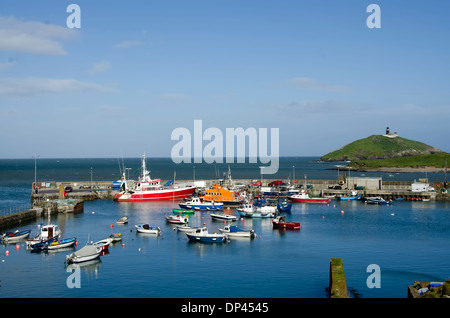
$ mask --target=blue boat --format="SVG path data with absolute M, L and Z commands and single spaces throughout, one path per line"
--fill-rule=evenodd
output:
M 37 251 L 46 250 L 54 250 L 68 247 L 72 247 L 76 245 L 77 242 L 75 237 L 66 239 L 63 239 L 59 240 L 59 239 L 55 237 L 48 240 L 35 244 L 31 246 L 33 250 Z
M 193 197 L 188 201 L 182 203 L 178 203 L 181 209 L 185 209 L 205 211 L 216 211 L 223 210 L 223 203 L 221 202 L 216 202 L 212 201 L 210 202 L 206 202 L 197 197 Z
M 358 195 L 356 191 L 352 191 L 351 196 L 341 196 L 340 199 L 342 201 L 356 200 L 360 200 L 362 197 L 362 195 Z
M 277 205 L 277 208 L 280 213 L 281 212 L 290 212 L 292 207 L 292 203 L 284 202 L 282 202 Z
M 227 239 L 226 235 L 222 234 L 214 233 L 208 233 L 208 229 L 205 227 L 201 227 L 203 228 L 198 228 L 191 232 L 187 232 L 186 235 L 191 242 L 195 242 L 216 243 L 223 243 L 227 241 Z

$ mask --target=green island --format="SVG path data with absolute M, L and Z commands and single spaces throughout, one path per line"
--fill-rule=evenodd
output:
M 434 153 L 436 154 L 421 155 L 401 157 L 389 159 L 382 159 L 360 160 L 353 161 L 348 164 L 348 166 L 357 170 L 370 170 L 377 169 L 390 168 L 390 170 L 399 169 L 405 170 L 410 169 L 414 169 L 427 170 L 431 172 L 443 171 L 445 168 L 448 161 L 450 163 L 450 153 Z
M 391 133 L 387 127 L 385 135 L 372 135 L 366 138 L 357 140 L 346 145 L 321 157 L 320 161 L 350 161 L 347 167 L 356 170 L 361 170 L 365 171 L 372 170 L 402 172 L 425 170 L 432 172 L 444 171 L 450 159 L 450 154 L 446 153 L 441 150 L 421 142 L 401 137 L 396 133 Z

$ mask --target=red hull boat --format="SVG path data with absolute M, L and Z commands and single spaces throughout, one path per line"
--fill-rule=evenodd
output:
M 284 216 L 281 216 L 274 219 L 272 219 L 273 228 L 276 229 L 286 229 L 299 230 L 300 228 L 300 223 L 298 222 L 290 222 L 286 221 Z
M 310 197 L 309 196 L 307 192 L 303 190 L 300 194 L 293 195 L 288 197 L 288 199 L 294 202 L 307 203 L 330 203 L 330 198 Z
M 161 186 L 161 179 L 151 179 L 149 173 L 146 168 L 145 156 L 142 157 L 142 175 L 137 182 L 135 189 L 128 189 L 125 177 L 122 178 L 122 183 L 121 187 L 122 191 L 114 195 L 113 200 L 119 202 L 153 201 L 160 200 L 177 200 L 193 196 L 196 186 L 191 186 L 179 187 L 173 182 L 165 187 Z

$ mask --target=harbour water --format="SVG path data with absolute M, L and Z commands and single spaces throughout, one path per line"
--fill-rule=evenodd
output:
M 332 200 L 330 205 L 295 204 L 286 219 L 301 222 L 301 231 L 281 231 L 272 229 L 271 219 L 240 219 L 236 224 L 242 228 L 255 230 L 259 238 L 252 240 L 233 240 L 224 244 L 189 243 L 185 234 L 173 230 L 174 226 L 165 222 L 164 216 L 171 213 L 174 202 L 119 203 L 107 200 L 86 201 L 83 214 L 62 214 L 52 217 L 50 222 L 59 224 L 66 238 L 76 236 L 79 248 L 89 240 L 98 241 L 118 232 L 122 233 L 123 241 L 109 247 L 109 253 L 100 257 L 100 261 L 80 266 L 80 288 L 69 288 L 73 270 L 65 266 L 64 259 L 72 250 L 49 253 L 31 253 L 23 243 L 0 245 L 0 298 L 28 297 L 44 297 L 169 298 L 326 298 L 329 279 L 329 261 L 331 257 L 339 257 L 343 259 L 347 283 L 353 297 L 370 298 L 406 298 L 407 286 L 416 280 L 443 281 L 450 277 L 450 260 L 448 243 L 450 239 L 450 207 L 448 202 L 420 202 L 402 201 L 386 206 L 372 206 L 356 201 L 342 202 Z M 119 178 L 118 159 L 42 159 L 38 161 L 37 181 L 90 180 L 90 166 L 95 180 L 114 180 Z M 20 160 L 0 160 L 0 203 L 3 208 L 29 202 L 31 184 L 34 180 L 34 159 Z M 334 179 L 338 172 L 330 169 L 334 163 L 318 163 L 315 158 L 281 158 L 278 178 L 287 179 L 295 166 L 296 178 Z M 147 159 L 152 177 L 170 179 L 176 169 L 176 178 L 192 178 L 194 167 L 170 164 L 170 159 Z M 190 226 L 206 224 L 210 231 L 217 232 L 224 223 L 210 219 L 209 212 L 196 212 L 190 217 Z M 231 165 L 232 177 L 260 179 L 258 167 Z M 369 288 L 367 267 L 372 263 L 380 266 L 380 288 Z M 212 179 L 216 176 L 218 168 L 210 165 L 195 165 L 195 177 Z M 145 223 L 162 228 L 162 235 L 158 236 L 136 233 L 134 224 Z M 383 179 L 410 181 L 424 177 L 423 173 L 383 175 Z M 36 235 L 40 224 L 49 222 L 46 217 L 20 226 L 16 229 L 32 229 L 32 235 Z M 139 159 L 125 159 L 126 166 L 138 170 Z M 115 221 L 123 215 L 129 216 L 129 224 L 119 226 Z M 443 181 L 443 174 L 427 173 L 430 180 Z M 225 213 L 236 214 L 235 209 L 226 209 Z M 226 171 L 227 165 L 222 165 L 219 172 Z M 131 179 L 134 172 L 130 170 Z

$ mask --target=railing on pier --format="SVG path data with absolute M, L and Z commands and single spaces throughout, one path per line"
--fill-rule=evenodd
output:
M 0 208 L 0 216 L 5 216 L 21 212 L 30 210 L 34 206 L 30 203 L 26 203 L 28 204 L 24 204 L 17 206 L 4 208 Z

